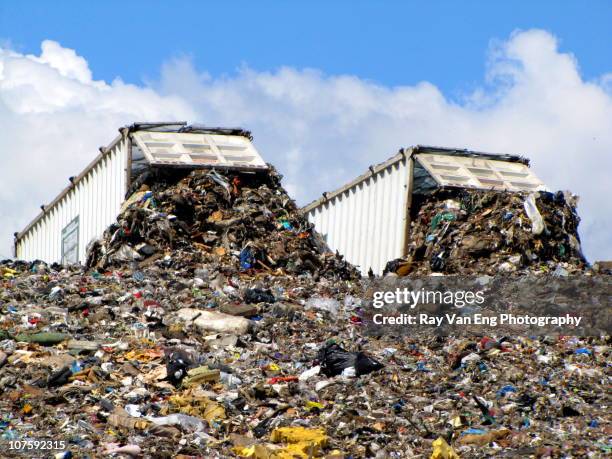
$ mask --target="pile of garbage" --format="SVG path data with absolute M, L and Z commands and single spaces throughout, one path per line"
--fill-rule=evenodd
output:
M 412 216 L 408 254 L 404 258 L 390 261 L 386 266 L 385 273 L 426 275 L 432 273 L 457 274 L 487 274 L 491 275 L 512 273 L 525 274 L 531 272 L 567 274 L 583 273 L 588 266 L 581 250 L 577 229 L 580 219 L 576 211 L 577 198 L 568 192 L 556 192 L 519 193 L 473 190 L 447 190 L 441 189 L 415 203 L 416 215 Z
M 474 338 L 419 336 L 369 338 L 363 331 L 363 306 L 359 283 L 300 276 L 274 276 L 264 272 L 237 272 L 230 276 L 210 278 L 211 271 L 204 265 L 188 266 L 179 253 L 134 270 L 128 265 L 102 270 L 52 267 L 43 263 L 3 262 L 0 267 L 0 444 L 53 441 L 55 457 L 268 458 L 432 457 L 437 458 L 511 456 L 532 457 L 600 457 L 610 453 L 609 376 L 610 346 L 606 338 L 546 337 L 537 338 L 489 336 Z M 50 451 L 6 451 L 4 457 L 48 457 Z
M 237 172 L 222 174 L 214 170 L 191 170 L 154 169 L 140 177 L 136 185 L 140 188 L 126 199 L 116 223 L 108 228 L 101 239 L 90 244 L 86 266 L 104 269 L 128 263 L 148 264 L 177 250 L 189 254 L 192 262 L 211 264 L 230 270 L 242 270 L 257 269 L 281 275 L 296 275 L 307 273 L 318 276 L 355 279 L 359 276 L 358 271 L 338 254 L 330 253 L 311 225 L 299 212 L 295 203 L 281 186 L 281 176 L 270 166 L 269 170 L 261 172 Z
M 365 331 L 367 279 L 359 278 L 354 269 L 337 255 L 328 253 L 281 187 L 278 174 L 223 174 L 200 170 L 163 172 L 143 176 L 130 195 L 117 220 L 90 249 L 86 267 L 6 260 L 0 263 L 0 441 L 3 457 L 228 458 L 270 459 L 427 457 L 440 459 L 512 456 L 529 457 L 598 457 L 610 454 L 609 375 L 610 348 L 608 338 L 482 336 L 475 339 L 427 335 L 369 336 Z M 485 199 L 441 208 L 432 202 L 423 206 L 414 227 L 450 243 L 465 225 L 464 235 L 485 234 L 484 226 L 497 222 L 501 202 L 523 226 L 513 223 L 512 245 L 499 247 L 504 257 L 514 255 L 510 247 L 525 247 L 525 254 L 578 266 L 579 252 L 568 237 L 575 234 L 575 214 L 558 212 L 572 207 L 535 202 L 545 226 L 540 235 L 524 236 L 538 221 L 515 199 L 501 194 L 497 207 Z M 556 249 L 554 257 L 536 243 Z

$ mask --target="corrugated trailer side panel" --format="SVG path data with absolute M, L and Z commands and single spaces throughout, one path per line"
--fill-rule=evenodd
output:
M 326 200 L 322 200 L 319 204 L 308 210 L 305 214 L 309 221 L 314 224 L 317 231 L 322 234 L 330 248 L 343 254 L 348 261 L 358 266 L 365 276 L 370 268 L 377 274 L 381 274 L 387 262 L 403 255 L 407 212 L 407 192 L 409 183 L 408 162 L 410 158 L 401 158 Z
M 112 143 L 108 150 L 103 153 L 95 163 L 89 166 L 85 173 L 79 176 L 72 187 L 61 195 L 59 199 L 45 209 L 44 214 L 21 234 L 16 244 L 16 254 L 17 258 L 29 261 L 37 259 L 52 263 L 62 261 L 62 230 L 78 216 L 78 261 L 84 262 L 86 254 L 86 246 L 92 239 L 100 236 L 108 225 L 115 221 L 126 191 L 126 170 L 129 138 L 125 136 Z

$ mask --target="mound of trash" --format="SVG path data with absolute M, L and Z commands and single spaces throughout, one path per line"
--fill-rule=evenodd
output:
M 307 273 L 317 276 L 355 279 L 359 277 L 358 271 L 338 254 L 330 253 L 311 225 L 299 212 L 295 203 L 281 186 L 281 177 L 271 166 L 267 172 L 236 172 L 222 174 L 214 170 L 179 170 L 157 169 L 144 174 L 138 181 L 139 189 L 128 197 L 123 206 L 115 224 L 109 226 L 101 239 L 92 243 L 88 249 L 86 266 L 102 268 L 130 263 L 145 265 L 176 251 L 189 256 L 191 262 L 218 265 L 220 269 L 239 270 L 263 270 L 270 273 L 296 275 Z
M 125 265 L 96 270 L 11 261 L 0 263 L 0 444 L 7 445 L 2 457 L 227 458 L 339 458 L 432 457 L 436 458 L 525 457 L 602 457 L 609 453 L 610 416 L 608 407 L 610 346 L 607 338 L 491 336 L 473 338 L 413 335 L 369 337 L 363 331 L 364 304 L 354 281 L 315 279 L 311 275 L 283 276 L 245 270 L 223 276 L 204 265 L 191 265 L 178 252 L 141 267 Z M 35 443 L 49 445 L 45 451 L 22 450 Z M 23 451 L 9 450 L 9 445 L 15 445 Z
M 576 211 L 577 198 L 568 192 L 557 192 L 517 193 L 461 189 L 463 190 L 438 190 L 431 195 L 414 203 L 416 214 L 412 216 L 407 257 L 388 262 L 385 271 L 403 275 L 412 274 L 423 275 L 433 273 L 456 274 L 495 274 L 537 272 L 564 275 L 584 272 L 588 266 L 581 250 L 577 229 L 580 219 Z
M 226 458 L 270 459 L 427 457 L 440 459 L 494 457 L 602 457 L 610 453 L 609 376 L 610 349 L 608 337 L 439 336 L 419 334 L 369 336 L 366 332 L 368 282 L 338 255 L 329 253 L 285 192 L 275 171 L 263 174 L 168 170 L 143 174 L 131 192 L 117 220 L 89 249 L 86 267 L 7 260 L 0 263 L 0 441 L 3 457 Z M 577 219 L 570 204 L 560 205 L 560 196 L 548 202 L 543 194 L 525 207 L 525 195 L 468 195 L 463 201 L 451 197 L 423 204 L 412 228 L 418 233 L 411 249 L 415 271 L 498 269 L 519 253 L 531 267 L 579 269 L 583 262 L 577 245 Z M 465 240 L 493 235 L 499 255 L 488 245 L 477 250 Z M 431 257 L 444 261 L 431 268 Z

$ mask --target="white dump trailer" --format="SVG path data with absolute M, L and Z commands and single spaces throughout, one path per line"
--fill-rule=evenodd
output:
M 439 187 L 454 188 L 458 187 L 489 190 L 526 191 L 544 190 L 545 186 L 529 168 L 529 161 L 521 156 L 495 154 L 427 146 L 416 146 L 401 150 L 392 158 L 376 166 L 371 166 L 368 171 L 344 186 L 332 192 L 328 192 L 302 209 L 308 219 L 323 237 L 329 248 L 342 254 L 350 262 L 357 266 L 364 275 L 371 269 L 374 274 L 381 274 L 387 262 L 405 255 L 409 238 L 410 212 L 414 195 L 426 195 Z
M 91 240 L 100 237 L 107 226 L 114 222 L 132 184 L 144 170 L 150 167 L 162 167 L 234 169 L 268 169 L 266 164 L 253 146 L 250 133 L 241 129 L 210 128 L 179 122 L 162 122 L 158 123 L 138 123 L 119 129 L 120 134 L 106 147 L 101 147 L 99 155 L 78 175 L 69 179 L 69 184 L 51 203 L 41 206 L 42 212 L 20 232 L 15 234 L 15 256 L 19 259 L 31 261 L 38 260 L 68 264 L 86 261 L 86 247 Z

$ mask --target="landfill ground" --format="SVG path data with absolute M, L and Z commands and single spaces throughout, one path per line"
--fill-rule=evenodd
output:
M 86 267 L 6 260 L 0 263 L 0 440 L 2 457 L 100 458 L 105 457 L 186 458 L 455 458 L 512 457 L 557 458 L 608 457 L 612 454 L 610 403 L 610 337 L 514 336 L 437 337 L 428 335 L 371 337 L 364 332 L 364 300 L 369 281 L 338 255 L 330 253 L 280 185 L 280 178 L 273 170 L 264 176 L 204 172 L 145 173 L 133 188 L 118 219 L 89 250 Z M 557 195 L 488 196 L 480 200 L 445 195 L 422 205 L 413 226 L 416 236 L 407 258 L 390 262 L 387 275 L 478 273 L 537 276 L 547 273 L 592 275 L 578 247 L 576 210 L 570 199 Z M 487 232 L 489 237 L 478 246 L 478 232 Z

